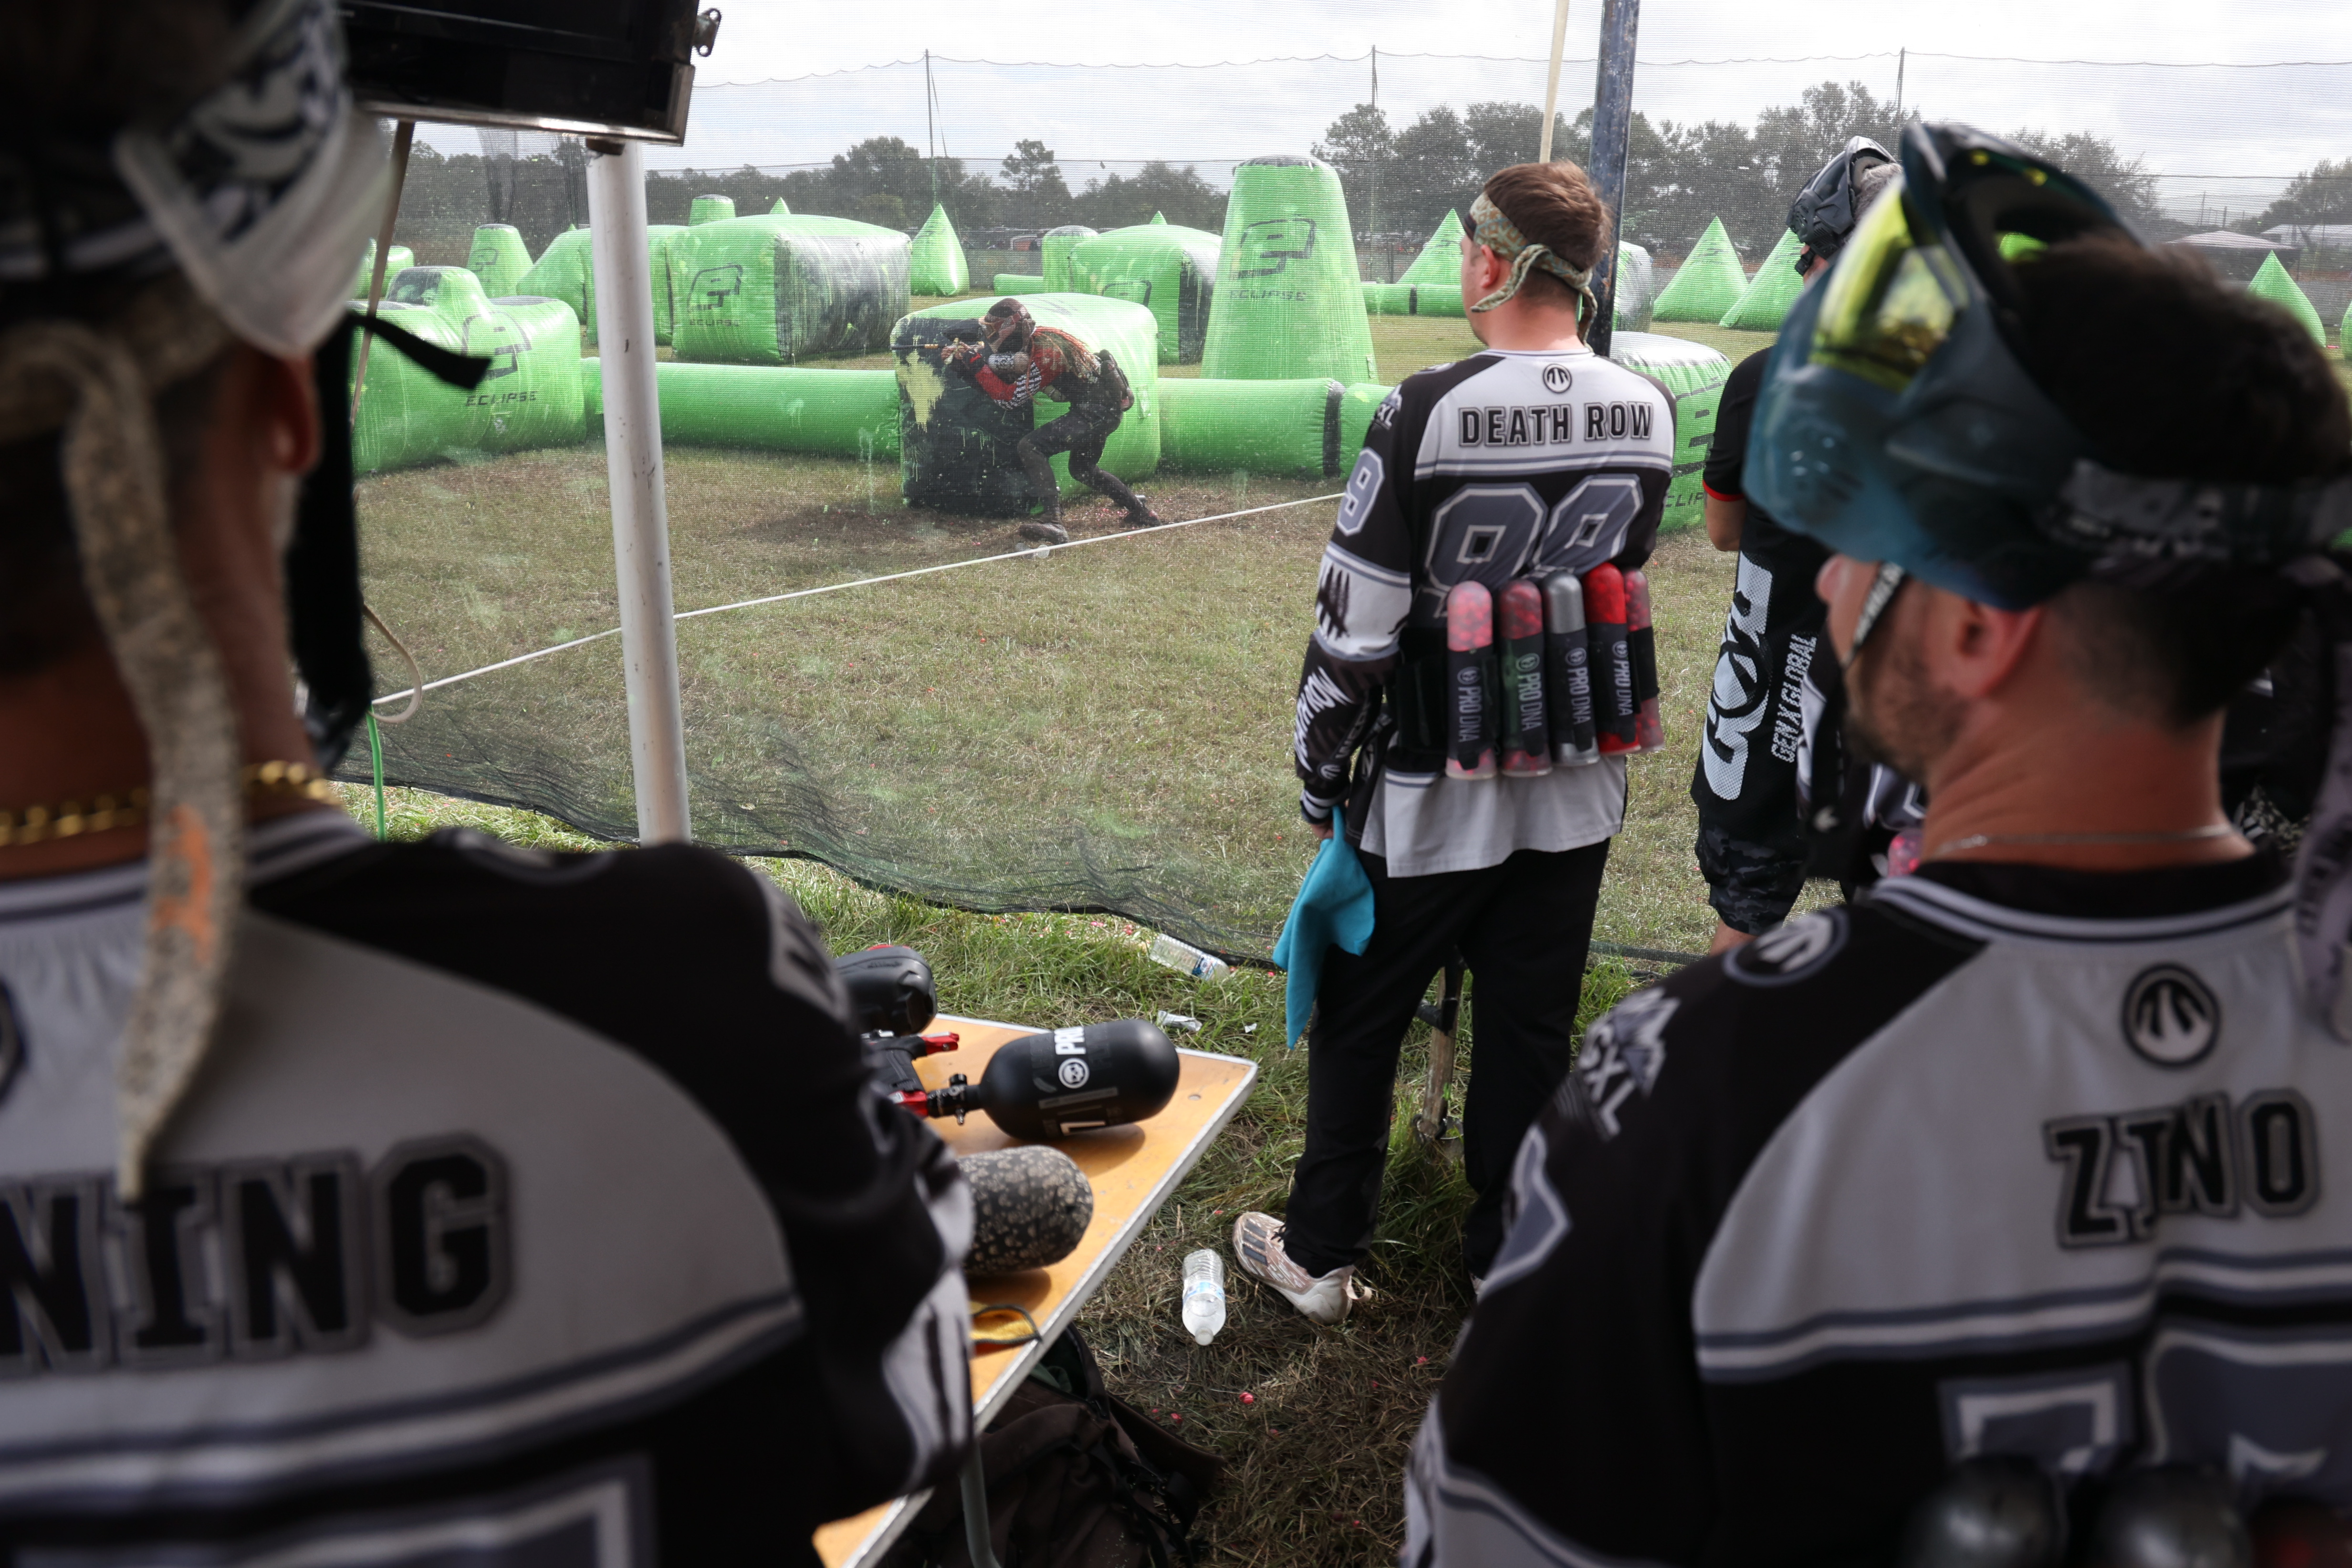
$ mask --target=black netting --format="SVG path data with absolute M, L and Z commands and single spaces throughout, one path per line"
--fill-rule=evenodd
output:
M 761 85 L 698 87 L 688 144 L 655 153 L 646 189 L 677 609 L 696 614 L 678 627 L 696 837 L 730 850 L 813 856 L 869 882 L 967 907 L 1108 909 L 1232 954 L 1265 955 L 1308 852 L 1288 764 L 1292 700 L 1331 502 L 1347 468 L 1386 386 L 1471 351 L 1445 220 L 1491 169 L 1537 154 L 1543 62 L 1386 55 L 1187 68 L 1011 66 L 939 58 Z M 459 395 L 377 353 L 354 431 L 369 596 L 440 685 L 414 722 L 383 730 L 387 779 L 541 810 L 614 839 L 635 834 L 604 446 L 585 151 L 572 139 L 425 126 L 407 176 L 388 310 L 419 335 L 494 357 L 492 378 Z M 1687 530 L 1722 373 L 1767 342 L 1796 282 L 1779 247 L 1790 195 L 1851 133 L 1891 139 L 1915 112 L 2022 133 L 2089 177 L 2155 239 L 2187 239 L 2335 342 L 2352 296 L 2352 158 L 2344 65 L 2188 68 L 1993 59 L 1889 51 L 1822 60 L 1643 61 L 1627 180 L 1620 348 L 1670 384 L 1684 437 L 1669 526 Z M 1680 805 L 1728 585 L 1722 562 L 1684 536 L 1653 572 L 1670 751 L 1642 762 L 1601 929 L 1621 942 L 1691 947 L 1706 935 Z M 1133 402 L 1102 437 L 1100 467 L 1170 521 L 1250 514 L 1133 538 L 1113 492 L 1055 458 L 1063 524 L 1082 548 L 1022 556 L 1034 489 L 1009 447 L 1066 407 L 991 407 L 940 352 L 1004 292 L 1118 363 Z M 1568 61 L 1554 153 L 1586 156 L 1592 63 Z M 379 648 L 382 689 L 401 667 Z

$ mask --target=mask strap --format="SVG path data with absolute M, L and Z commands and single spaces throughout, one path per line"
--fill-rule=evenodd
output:
M 1861 652 L 1865 641 L 1908 577 L 1905 569 L 1891 562 L 1882 563 L 1858 615 L 1850 648 L 1839 667 L 1842 674 L 1850 669 Z

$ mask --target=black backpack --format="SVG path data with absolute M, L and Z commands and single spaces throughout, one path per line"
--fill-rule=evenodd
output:
M 1097 1365 L 1075 1326 L 1066 1330 L 979 1440 L 987 1483 L 992 1546 L 1003 1568 L 1166 1568 L 1194 1561 L 1191 1528 L 1202 1503 L 1222 1477 L 1219 1458 L 1176 1437 L 1107 1390 Z M 885 1561 L 882 1568 L 971 1568 L 961 1494 L 951 1484 L 940 1486 Z

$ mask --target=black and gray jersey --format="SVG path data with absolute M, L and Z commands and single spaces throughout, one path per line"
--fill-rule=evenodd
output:
M 2352 1509 L 2352 1196 L 2334 1189 L 2352 1149 L 2352 1052 L 2300 1011 L 2288 894 L 2273 862 L 2116 875 L 1951 864 L 1878 884 L 1856 906 L 1813 913 L 1631 997 L 1587 1033 L 1577 1067 L 1523 1144 L 1514 1167 L 1515 1221 L 1412 1451 L 1404 1562 L 1415 1568 L 1616 1564 L 1788 1564 L 1892 1560 L 1904 1514 L 1962 1458 L 2027 1455 L 2070 1481 L 2137 1466 L 2200 1464 L 2231 1477 L 2247 1503 L 2285 1494 Z
M 829 956 L 806 919 L 765 879 L 717 855 L 682 846 L 593 856 L 527 853 L 467 832 L 400 847 L 373 844 L 341 814 L 308 813 L 259 826 L 219 1037 L 159 1142 L 142 1197 L 127 1203 L 114 1184 L 117 1050 L 142 950 L 144 865 L 0 885 L 0 1561 L 19 1568 L 145 1563 L 625 1568 L 654 1563 L 813 1563 L 812 1527 L 940 1478 L 969 1437 L 964 1286 L 970 1198 L 938 1138 L 873 1092 Z
M 1443 653 L 1445 596 L 1456 583 L 1475 580 L 1496 591 L 1516 577 L 1642 565 L 1653 549 L 1672 468 L 1675 400 L 1656 381 L 1581 349 L 1570 352 L 1489 352 L 1408 377 L 1377 410 L 1346 489 L 1319 574 L 1316 624 L 1298 688 L 1294 750 L 1306 817 L 1322 823 L 1349 788 L 1354 754 L 1372 738 L 1383 689 L 1402 659 Z M 1517 849 L 1565 850 L 1609 838 L 1622 824 L 1626 777 L 1621 758 L 1536 778 L 1447 779 L 1439 752 L 1412 750 L 1391 736 L 1364 822 L 1349 824 L 1367 851 L 1386 855 L 1391 875 L 1418 875 L 1496 865 Z

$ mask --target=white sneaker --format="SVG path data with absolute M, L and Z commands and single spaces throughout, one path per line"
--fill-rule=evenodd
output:
M 1284 1250 L 1282 1223 L 1265 1214 L 1249 1211 L 1237 1219 L 1234 1233 L 1234 1253 L 1241 1270 L 1282 1294 L 1302 1315 L 1319 1324 L 1334 1325 L 1345 1321 L 1354 1302 L 1370 1299 L 1372 1292 L 1355 1284 L 1353 1266 L 1346 1266 L 1318 1277 L 1307 1274 Z

